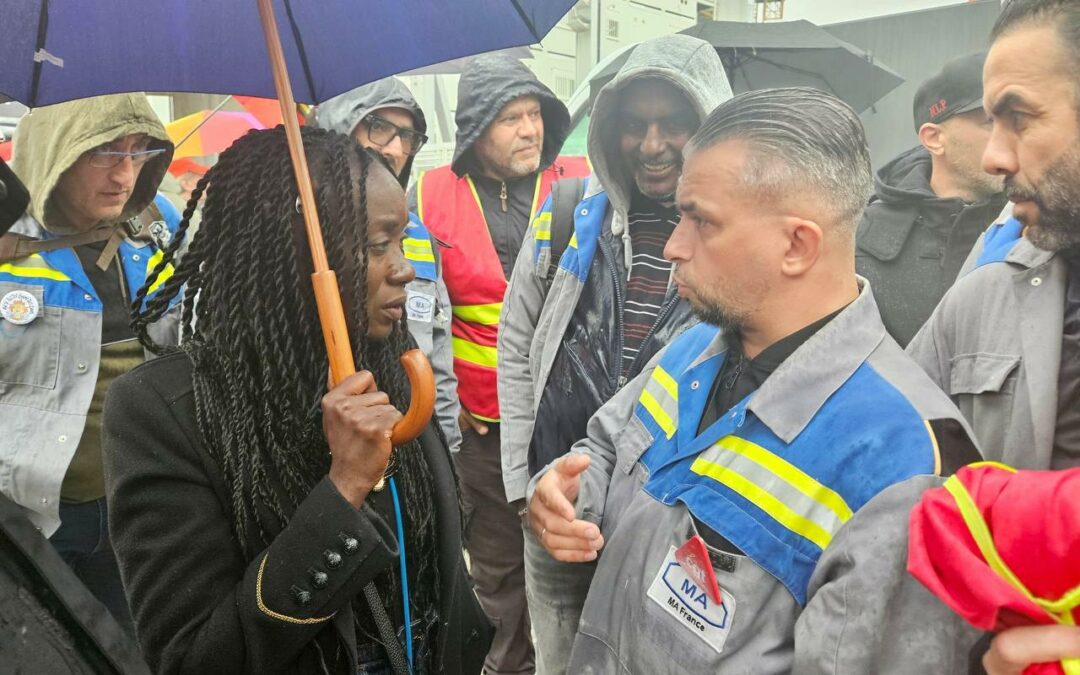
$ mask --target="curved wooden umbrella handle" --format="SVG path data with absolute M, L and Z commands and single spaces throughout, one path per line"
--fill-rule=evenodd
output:
M 435 400 L 435 384 L 433 372 L 426 356 L 420 349 L 411 349 L 400 356 L 400 361 L 406 372 L 410 385 L 411 393 L 410 406 L 402 419 L 395 425 L 391 439 L 395 446 L 411 441 L 420 435 L 432 417 Z

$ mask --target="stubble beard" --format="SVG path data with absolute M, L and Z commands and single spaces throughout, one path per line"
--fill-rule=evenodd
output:
M 1079 140 L 1049 167 L 1037 187 L 1016 186 L 1008 178 L 1006 182 L 1010 199 L 1017 201 L 1031 200 L 1038 206 L 1038 219 L 1036 223 L 1024 223 L 1030 226 L 1025 235 L 1037 248 L 1055 252 L 1080 249 L 1080 142 Z

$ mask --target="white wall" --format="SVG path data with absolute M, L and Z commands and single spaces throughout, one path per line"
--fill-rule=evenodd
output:
M 856 20 L 890 14 L 920 10 L 954 4 L 961 4 L 967 0 L 786 0 L 784 7 L 784 20 L 794 20 L 805 19 L 819 25 Z

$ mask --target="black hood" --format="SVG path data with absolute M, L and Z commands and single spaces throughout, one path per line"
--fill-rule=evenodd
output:
M 875 194 L 877 199 L 886 203 L 921 201 L 938 199 L 930 185 L 932 170 L 932 163 L 929 152 L 920 145 L 902 153 L 881 168 L 875 178 Z
M 384 108 L 399 108 L 409 111 L 413 117 L 416 130 L 426 134 L 427 125 L 424 113 L 406 85 L 396 78 L 389 77 L 357 88 L 330 99 L 317 106 L 313 120 L 314 126 L 351 136 L 359 124 L 368 114 Z M 408 184 L 414 157 L 409 157 L 398 179 L 404 187 Z
M 503 55 L 481 55 L 470 60 L 458 83 L 456 120 L 457 131 L 455 151 L 451 167 L 455 174 L 461 177 L 473 169 L 472 147 L 505 105 L 514 99 L 528 95 L 536 96 L 540 101 L 544 127 L 544 137 L 540 169 L 545 169 L 554 162 L 569 132 L 570 116 L 566 107 L 531 71 L 517 60 Z

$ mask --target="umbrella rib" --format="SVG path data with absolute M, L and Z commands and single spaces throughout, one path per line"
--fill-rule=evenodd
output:
M 290 0 L 283 0 L 283 1 L 293 37 L 300 57 L 301 65 L 306 81 L 311 103 L 318 102 L 315 91 L 314 82 L 303 41 L 299 28 L 294 17 Z
M 534 38 L 536 42 L 540 42 L 541 38 L 536 29 L 535 25 L 521 6 L 519 0 L 512 0 L 512 4 L 523 22 Z
M 48 0 L 42 0 L 35 51 L 35 58 L 44 48 L 48 31 Z M 36 107 L 41 73 L 44 59 L 34 58 L 32 81 L 30 95 L 28 103 L 29 107 Z
M 214 109 L 179 141 L 174 144 L 174 150 L 179 148 L 181 146 L 188 140 L 219 111 L 231 99 L 231 95 L 227 95 Z

